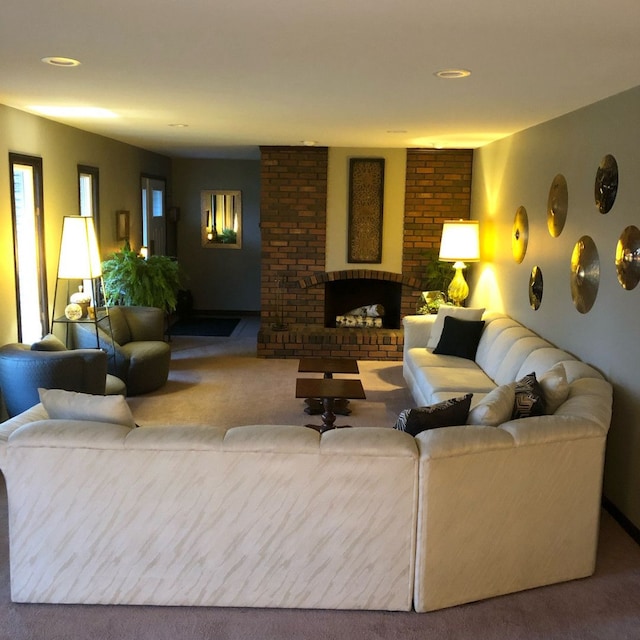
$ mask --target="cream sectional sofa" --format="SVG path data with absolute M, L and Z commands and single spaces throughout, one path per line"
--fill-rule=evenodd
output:
M 405 316 L 403 373 L 417 405 L 430 405 L 473 391 L 472 411 L 497 386 L 507 385 L 534 371 L 539 379 L 556 364 L 562 361 L 568 384 L 566 400 L 552 414 L 505 421 L 495 426 L 463 425 L 424 431 L 416 436 L 420 460 L 416 572 L 414 602 L 417 611 L 426 611 L 590 575 L 594 572 L 598 534 L 605 445 L 612 412 L 612 387 L 598 371 L 555 347 L 509 317 L 499 314 L 484 314 L 485 325 L 474 360 L 436 354 L 426 347 L 437 316 Z
M 25 602 L 335 608 L 428 611 L 592 574 L 595 565 L 604 449 L 611 412 L 611 387 L 595 370 L 549 344 L 509 318 L 488 315 L 475 362 L 434 354 L 425 348 L 434 320 L 433 316 L 405 317 L 405 376 L 419 406 L 473 390 L 475 404 L 492 389 L 533 370 L 540 374 L 561 360 L 566 368 L 568 396 L 554 414 L 508 421 L 498 426 L 459 425 L 425 431 L 414 437 L 388 426 L 333 430 L 322 434 L 300 426 L 184 427 L 140 427 L 87 420 L 52 419 L 41 403 L 0 426 L 0 466 L 8 484 L 12 600 Z
M 21 413 L 23 425 L 9 436 L 3 470 L 7 481 L 10 524 L 11 598 L 17 602 L 237 606 L 305 608 L 408 610 L 412 607 L 416 537 L 418 457 L 413 437 L 389 428 L 340 429 L 321 434 L 305 427 L 264 425 L 229 428 L 203 427 L 130 427 L 114 424 L 48 418 L 41 404 L 29 410 L 33 423 Z

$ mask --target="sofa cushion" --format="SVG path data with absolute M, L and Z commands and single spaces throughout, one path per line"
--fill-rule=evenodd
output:
M 516 382 L 515 387 L 515 401 L 513 406 L 512 419 L 524 418 L 543 415 L 545 414 L 545 403 L 543 391 L 533 371 Z
M 543 392 L 546 406 L 546 413 L 552 414 L 567 400 L 570 390 L 564 366 L 562 363 L 557 363 L 540 377 L 539 382 Z
M 467 424 L 476 425 L 493 426 L 497 426 L 509 420 L 513 412 L 515 400 L 515 392 L 516 382 L 503 385 L 496 388 L 485 396 L 469 413 Z
M 454 398 L 434 405 L 404 410 L 400 413 L 394 428 L 408 433 L 414 436 L 425 430 L 449 426 L 464 425 L 468 417 L 472 394 L 466 394 L 465 396 Z
M 130 409 L 124 397 L 120 395 L 112 396 L 101 396 L 68 391 L 57 389 L 45 389 L 39 388 L 38 392 L 42 403 L 50 419 L 77 420 L 118 424 L 132 428 L 136 426 Z
M 484 308 L 472 308 L 448 306 L 441 306 L 438 311 L 435 321 L 432 327 L 429 339 L 426 346 L 431 349 L 435 349 L 439 342 L 444 326 L 444 319 L 450 316 L 466 320 L 480 320 L 485 310 Z
M 484 326 L 485 322 L 481 320 L 464 320 L 451 316 L 444 317 L 444 324 L 440 339 L 433 353 L 440 355 L 449 355 L 467 359 L 474 360 L 478 345 Z
M 50 333 L 45 336 L 39 341 L 35 342 L 31 346 L 31 351 L 66 351 L 67 349 L 66 345 L 59 339 L 53 334 Z

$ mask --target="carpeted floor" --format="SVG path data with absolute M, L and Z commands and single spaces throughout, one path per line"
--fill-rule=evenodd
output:
M 304 640 L 620 640 L 640 640 L 640 548 L 605 511 L 602 516 L 596 575 L 586 579 L 541 588 L 426 614 L 403 612 L 328 611 L 168 607 L 15 604 L 10 602 L 6 490 L 0 475 L 0 640 L 194 640 L 198 639 L 243 640 L 299 639 Z M 310 421 L 302 411 L 304 401 L 293 398 L 297 364 L 295 360 L 260 360 L 255 357 L 255 322 L 242 320 L 232 338 L 177 338 L 172 342 L 173 358 L 168 386 L 154 393 L 129 400 L 136 420 L 140 425 L 206 422 L 226 425 L 275 422 L 297 424 Z M 362 363 L 361 376 L 369 399 L 354 404 L 354 414 L 347 419 L 353 424 L 388 425 L 410 399 L 402 384 L 401 363 Z

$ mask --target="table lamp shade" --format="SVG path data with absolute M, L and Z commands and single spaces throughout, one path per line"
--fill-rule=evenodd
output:
M 441 261 L 456 262 L 476 262 L 480 260 L 479 241 L 479 225 L 478 221 L 470 220 L 450 220 L 444 222 L 441 240 L 439 258 Z
M 80 216 L 64 216 L 58 268 L 58 278 L 75 279 L 89 279 L 98 277 L 102 275 L 100 254 L 96 237 L 93 218 Z

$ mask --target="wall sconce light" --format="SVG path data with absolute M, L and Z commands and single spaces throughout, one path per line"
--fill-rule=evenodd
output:
M 479 243 L 479 221 L 467 220 L 449 220 L 444 222 L 442 232 L 439 259 L 446 262 L 453 262 L 455 274 L 448 288 L 448 297 L 459 307 L 469 294 L 469 288 L 461 271 L 466 268 L 465 262 L 478 262 L 480 258 Z

